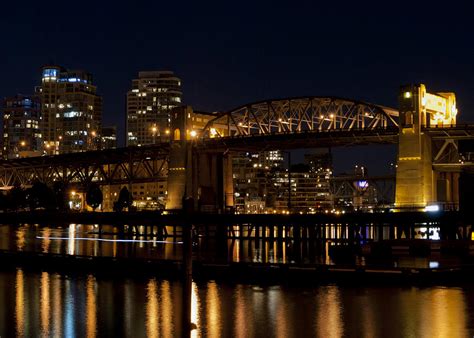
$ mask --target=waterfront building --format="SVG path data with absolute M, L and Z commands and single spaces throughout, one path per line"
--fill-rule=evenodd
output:
M 56 154 L 85 151 L 98 149 L 100 141 L 102 106 L 102 99 L 97 93 L 97 89 L 93 82 L 91 74 L 81 70 L 68 70 L 62 67 L 54 65 L 43 66 L 42 73 L 42 84 L 36 88 L 37 93 L 41 99 L 42 120 L 41 127 L 45 152 L 49 154 Z
M 36 96 L 28 96 L 19 94 L 12 97 L 7 97 L 2 100 L 1 108 L 3 115 L 3 140 L 2 155 L 4 159 L 11 159 L 21 157 L 40 156 L 42 153 L 42 137 L 40 129 L 41 111 L 40 99 Z
M 141 71 L 136 79 L 132 80 L 132 88 L 127 94 L 126 135 L 126 145 L 141 145 L 152 144 L 170 139 L 170 123 L 171 119 L 170 114 L 172 109 L 181 105 L 182 94 L 181 87 L 181 81 L 172 71 Z
M 109 126 L 107 127 L 102 127 L 102 130 L 100 136 L 100 149 L 113 149 L 117 148 L 117 130 L 116 126 Z
M 332 157 L 330 153 L 318 153 L 314 154 L 305 154 L 305 163 L 291 165 L 290 170 L 282 168 L 276 171 L 272 177 L 272 184 L 274 188 L 274 198 L 273 209 L 268 211 L 279 213 L 285 213 L 289 212 L 296 213 L 311 213 L 331 211 L 333 207 L 332 195 L 330 189 L 330 182 L 333 174 L 332 163 Z
M 237 213 L 263 213 L 274 206 L 276 192 L 272 180 L 276 172 L 281 169 L 283 162 L 283 157 L 280 151 L 268 151 L 257 153 L 242 153 L 238 154 L 233 157 L 233 175 L 235 203 L 235 209 Z
M 380 198 L 378 188 L 375 184 L 375 182 L 368 177 L 368 171 L 365 166 L 355 165 L 353 174 L 341 174 L 334 178 L 333 187 L 332 186 L 333 192 L 334 208 L 338 210 L 355 211 L 353 210 L 364 211 L 370 211 L 380 206 L 381 203 L 387 203 Z

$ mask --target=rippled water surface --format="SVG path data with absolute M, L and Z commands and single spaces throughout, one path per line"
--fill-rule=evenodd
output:
M 474 336 L 474 286 L 452 287 L 371 287 L 327 285 L 304 287 L 241 285 L 209 281 L 192 284 L 191 318 L 196 327 L 191 336 L 208 337 L 461 337 Z M 142 276 L 108 278 L 103 275 L 58 273 L 38 270 L 10 269 L 0 270 L 0 336 L 49 337 L 177 337 L 182 336 L 183 291 L 181 281 L 163 280 Z M 30 225 L 14 226 L 0 226 L 0 250 L 35 252 L 76 255 L 181 259 L 182 247 L 179 238 L 159 240 L 156 236 L 125 236 L 115 233 L 112 227 L 106 228 L 100 236 L 95 225 L 74 225 L 51 227 Z M 224 247 L 200 240 L 194 251 L 194 258 L 210 261 L 242 261 L 287 263 L 306 262 L 334 263 L 327 245 L 307 244 L 297 246 L 287 241 L 229 241 Z M 411 266 L 428 266 L 432 264 L 429 257 L 406 257 L 396 263 Z
M 192 284 L 192 302 L 191 317 L 197 328 L 191 332 L 193 336 L 212 337 L 293 337 L 311 336 L 324 337 L 467 337 L 473 335 L 474 301 L 474 288 L 431 287 L 427 288 L 372 287 L 368 288 L 331 286 L 320 286 L 312 288 L 293 288 L 278 286 L 231 285 L 212 282 Z M 71 276 L 49 272 L 35 273 L 18 270 L 0 272 L 0 336 L 5 337 L 16 336 L 92 337 L 96 336 L 161 337 L 181 337 L 182 291 L 180 282 L 150 278 L 118 279 L 101 279 L 93 275 Z

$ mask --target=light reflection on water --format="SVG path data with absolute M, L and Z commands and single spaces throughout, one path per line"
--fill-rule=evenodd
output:
M 310 288 L 294 288 L 275 286 L 227 285 L 211 281 L 204 283 L 193 283 L 191 318 L 198 328 L 191 333 L 196 337 L 250 337 L 271 336 L 278 337 L 301 336 L 333 337 L 350 336 L 358 337 L 399 336 L 434 337 L 460 337 L 473 335 L 473 328 L 470 320 L 474 315 L 474 288 L 432 287 L 425 288 L 409 287 L 379 287 L 321 286 Z M 0 336 L 63 336 L 94 337 L 99 336 L 168 337 L 181 335 L 181 283 L 177 281 L 158 280 L 154 278 L 134 280 L 126 279 L 100 279 L 92 275 L 71 277 L 62 274 L 32 273 L 19 269 L 11 272 L 0 272 Z
M 103 225 L 101 234 L 97 225 L 70 224 L 64 227 L 53 227 L 26 224 L 19 226 L 0 226 L 0 250 L 50 253 L 54 254 L 96 256 L 148 258 L 180 260 L 182 256 L 182 244 L 179 238 L 158 238 L 156 234 L 149 236 L 122 234 L 112 226 Z M 362 265 L 366 262 L 363 256 L 335 255 L 335 249 L 344 249 L 344 242 L 337 239 L 295 242 L 291 240 L 229 239 L 225 246 L 217 245 L 214 239 L 198 238 L 198 244 L 194 249 L 194 260 L 223 263 L 230 262 L 246 262 L 280 264 L 296 263 L 309 264 L 334 264 L 338 263 Z M 458 263 L 443 257 L 412 257 L 407 254 L 385 262 L 388 266 L 422 268 L 441 268 Z M 347 228 L 343 231 L 339 225 L 326 229 L 327 236 L 347 236 Z M 368 238 L 377 238 L 376 227 L 366 227 L 364 235 Z M 416 238 L 428 235 L 417 231 Z M 384 229 L 385 236 L 389 232 Z M 429 236 L 435 237 L 435 232 Z

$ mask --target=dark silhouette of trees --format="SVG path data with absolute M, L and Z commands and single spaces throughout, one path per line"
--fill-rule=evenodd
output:
M 7 197 L 4 193 L 0 191 L 0 210 L 5 212 L 7 209 Z
M 8 192 L 7 197 L 7 209 L 14 211 L 16 211 L 25 207 L 26 205 L 26 194 L 23 188 L 18 184 L 17 184 Z
M 130 209 L 131 206 L 133 201 L 132 197 L 127 187 L 123 187 L 120 192 L 118 200 L 114 203 L 114 211 L 120 212 L 124 210 L 125 208 Z
M 53 184 L 53 191 L 56 207 L 59 211 L 69 210 L 67 194 L 67 188 L 66 184 L 62 181 L 55 181 Z
M 96 208 L 102 203 L 103 199 L 103 195 L 101 190 L 99 186 L 95 183 L 91 183 L 88 190 L 86 194 L 86 203 L 95 211 Z
M 53 191 L 44 183 L 39 181 L 35 181 L 30 189 L 27 190 L 27 199 L 30 210 L 42 209 L 51 210 L 55 209 L 56 205 L 55 197 Z

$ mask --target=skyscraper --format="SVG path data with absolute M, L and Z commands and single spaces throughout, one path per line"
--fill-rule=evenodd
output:
M 42 84 L 36 90 L 41 99 L 42 122 L 41 127 L 45 151 L 49 154 L 54 154 L 85 151 L 96 149 L 100 139 L 102 107 L 102 98 L 96 94 L 96 87 L 93 83 L 91 74 L 83 71 L 68 70 L 58 66 L 44 66 L 42 70 Z
M 181 105 L 182 92 L 180 79 L 174 75 L 172 71 L 145 71 L 139 73 L 138 79 L 132 80 L 132 88 L 127 94 L 127 98 L 126 145 L 142 145 L 155 143 L 169 139 L 170 131 L 170 113 L 173 108 Z
M 36 96 L 31 96 L 18 95 L 5 98 L 2 102 L 3 122 L 3 145 L 2 154 L 4 159 L 9 159 L 21 157 L 38 156 L 42 154 L 42 137 L 40 129 L 41 114 L 40 105 L 40 99 Z

